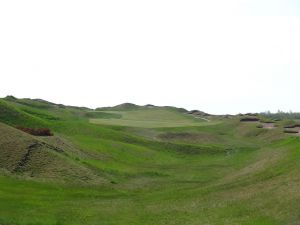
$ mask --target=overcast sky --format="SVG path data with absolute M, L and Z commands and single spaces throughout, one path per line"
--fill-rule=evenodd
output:
M 146 0 L 81 0 L 53 0 L 49 1 L 41 0 L 0 1 L 0 98 L 10 94 L 20 98 L 40 98 L 58 103 L 93 107 L 114 105 L 125 102 L 132 102 L 138 104 L 172 105 L 189 109 L 198 109 L 211 113 L 237 113 L 285 110 L 300 111 L 300 0 Z

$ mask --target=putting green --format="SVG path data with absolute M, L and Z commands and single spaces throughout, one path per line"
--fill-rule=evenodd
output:
M 153 109 L 148 109 L 129 111 L 106 111 L 105 113 L 120 115 L 120 118 L 94 118 L 90 119 L 90 122 L 95 124 L 114 125 L 122 126 L 141 127 L 147 128 L 170 127 L 178 127 L 193 126 L 197 126 L 212 125 L 218 123 L 215 121 L 208 122 L 200 118 L 196 118 L 190 115 L 170 109 L 160 108 Z

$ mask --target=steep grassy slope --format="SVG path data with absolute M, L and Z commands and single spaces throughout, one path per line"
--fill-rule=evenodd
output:
M 202 224 L 223 225 L 274 225 L 299 224 L 300 196 L 299 188 L 300 182 L 299 170 L 300 150 L 300 138 L 283 133 L 283 124 L 278 123 L 276 129 L 266 129 L 258 128 L 256 123 L 241 123 L 239 116 L 228 119 L 220 119 L 216 117 L 210 122 L 204 122 L 170 108 L 146 108 L 135 110 L 94 112 L 89 109 L 65 107 L 41 101 L 47 106 L 37 107 L 35 100 L 15 100 L 3 100 L 12 110 L 30 115 L 30 119 L 22 117 L 20 121 L 33 126 L 37 125 L 32 118 L 43 121 L 54 133 L 54 137 L 34 137 L 0 123 L 0 160 L 1 164 L 0 177 L 0 224 L 11 225 L 53 224 L 150 225 L 197 225 Z M 33 149 L 26 166 L 21 165 L 20 170 L 16 171 L 21 160 L 35 142 L 43 146 Z M 90 118 L 117 120 L 107 125 L 90 123 Z M 18 124 L 18 120 L 8 120 L 9 113 L 0 120 L 14 126 Z M 126 117 L 126 125 L 119 122 Z M 63 149 L 62 153 L 54 149 Z M 65 183 L 60 182 L 61 177 Z
M 57 137 L 55 142 L 52 137 L 38 138 L 30 135 L 1 123 L 0 124 L 0 167 L 8 171 L 13 175 L 21 175 L 27 178 L 35 178 L 43 180 L 55 180 L 56 182 L 89 183 L 100 183 L 104 181 L 103 178 L 74 160 L 72 160 L 72 154 L 79 152 L 66 145 L 65 142 L 58 138 Z
M 37 117 L 19 109 L 9 102 L 0 99 L 0 122 L 2 122 L 6 123 L 10 125 L 29 126 L 35 127 L 36 126 L 44 126 L 47 124 L 41 118 Z

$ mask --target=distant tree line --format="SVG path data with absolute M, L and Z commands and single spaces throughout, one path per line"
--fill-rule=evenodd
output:
M 300 119 L 300 114 L 299 112 L 295 112 L 289 111 L 291 112 L 286 112 L 279 110 L 275 113 L 272 113 L 269 111 L 261 113 L 260 114 L 266 117 L 271 119 L 275 120 L 292 119 L 290 120 L 296 119 Z

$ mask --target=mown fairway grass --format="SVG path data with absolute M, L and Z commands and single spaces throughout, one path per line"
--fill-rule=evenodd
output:
M 173 127 L 196 126 L 200 126 L 212 124 L 216 124 L 216 121 L 212 122 L 208 122 L 200 118 L 196 118 L 191 115 L 188 115 L 183 113 L 179 113 L 173 109 L 163 108 L 153 108 L 151 109 L 143 109 L 127 111 L 107 111 L 104 113 L 108 113 L 111 115 L 116 115 L 115 117 L 109 118 L 102 116 L 105 118 L 94 118 L 90 119 L 91 123 L 99 124 L 112 125 L 124 126 L 135 127 L 152 128 L 163 127 Z M 93 114 L 102 113 L 100 112 L 96 112 Z
M 256 124 L 240 123 L 238 119 L 218 120 L 209 123 L 192 118 L 179 112 L 162 109 L 155 112 L 151 109 L 126 112 L 108 112 L 120 114 L 129 121 L 125 126 L 116 117 L 117 125 L 92 124 L 89 119 L 96 118 L 87 109 L 62 108 L 52 107 L 48 108 L 32 106 L 32 102 L 26 100 L 26 104 L 8 102 L 10 109 L 18 108 L 18 117 L 26 115 L 26 124 L 39 125 L 38 123 L 47 124 L 56 135 L 69 141 L 77 148 L 68 152 L 63 158 L 81 167 L 85 167 L 98 174 L 105 182 L 98 184 L 77 182 L 69 183 L 60 183 L 49 180 L 43 180 L 21 174 L 10 173 L 3 169 L 0 173 L 0 225 L 31 225 L 35 224 L 48 225 L 60 224 L 123 225 L 253 225 L 294 225 L 299 224 L 300 198 L 299 186 L 300 182 L 300 142 L 299 138 L 283 134 L 282 129 L 266 130 L 256 128 Z M 179 126 L 177 121 L 184 121 L 191 125 Z M 7 121 L 13 125 L 15 120 L 12 115 Z M 158 121 L 159 124 L 149 128 L 153 121 Z M 96 117 L 110 117 L 106 113 Z M 170 126 L 161 126 L 165 120 Z M 134 121 L 142 121 L 137 127 Z M 57 171 L 61 168 L 57 163 Z M 3 113 L 1 118 L 6 118 Z

